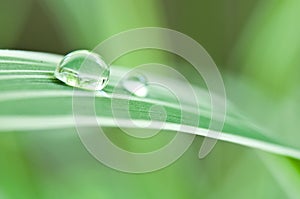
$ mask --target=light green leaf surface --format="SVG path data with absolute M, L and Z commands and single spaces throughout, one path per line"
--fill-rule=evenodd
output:
M 0 98 L 0 132 L 21 131 L 37 131 L 65 128 L 71 128 L 75 126 L 73 115 L 72 106 L 73 88 L 62 83 L 54 78 L 53 73 L 57 64 L 63 57 L 59 55 L 33 52 L 2 50 L 0 52 L 0 89 L 1 93 Z M 121 76 L 129 70 L 118 66 L 112 66 L 110 80 L 105 93 L 96 93 L 95 103 L 97 118 L 103 127 L 116 127 L 115 119 L 129 120 L 138 123 L 142 123 L 149 122 L 150 107 L 154 105 L 159 105 L 163 107 L 168 115 L 163 130 L 179 131 L 182 125 L 189 127 L 192 124 L 199 118 L 199 124 L 195 130 L 191 128 L 185 128 L 183 133 L 187 133 L 205 136 L 212 136 L 206 132 L 210 122 L 210 108 L 208 94 L 205 90 L 194 87 L 199 96 L 198 97 L 200 105 L 200 116 L 193 111 L 196 108 L 189 105 L 188 100 L 183 102 L 182 110 L 179 105 L 163 92 L 153 89 L 149 91 L 149 95 L 145 98 L 133 97 L 125 94 L 115 95 L 112 92 Z M 269 136 L 265 135 L 262 130 L 256 127 L 238 114 L 231 106 L 228 106 L 228 111 L 223 131 L 217 139 L 256 148 L 275 153 L 300 159 L 300 151 L 276 141 Z M 128 102 L 130 98 L 129 109 L 132 118 L 113 115 L 111 108 L 111 102 L 120 103 Z M 121 127 L 132 128 L 143 128 L 136 126 L 131 126 L 125 123 L 121 123 Z M 76 95 L 88 95 L 89 91 L 76 91 Z M 187 118 L 181 118 L 181 111 L 187 114 Z M 83 125 L 94 125 L 88 122 Z M 117 108 L 126 110 L 123 106 Z M 181 82 L 177 82 L 179 86 Z

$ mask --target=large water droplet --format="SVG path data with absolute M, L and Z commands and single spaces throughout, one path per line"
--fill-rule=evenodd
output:
M 101 90 L 107 85 L 109 77 L 110 71 L 109 67 L 98 54 L 84 50 L 80 50 L 69 53 L 65 56 L 59 64 L 56 69 L 55 73 L 55 77 L 68 85 L 84 89 L 93 90 Z
M 122 82 L 122 86 L 129 92 L 139 97 L 143 97 L 147 96 L 148 92 L 147 84 L 148 84 L 147 80 L 145 76 L 141 74 L 133 74 L 135 75 L 130 75 L 125 78 Z

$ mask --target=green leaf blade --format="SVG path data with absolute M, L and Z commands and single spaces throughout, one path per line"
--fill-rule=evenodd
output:
M 73 88 L 62 83 L 54 78 L 53 73 L 62 56 L 49 54 L 19 51 L 10 51 L 4 50 L 0 52 L 0 61 L 1 65 L 0 76 L 0 89 L 1 93 L 0 100 L 0 132 L 15 131 L 30 131 L 65 128 L 73 128 L 76 126 L 73 116 L 72 102 L 74 95 L 84 98 L 91 96 L 91 92 L 82 90 L 74 92 Z M 127 72 L 127 68 L 113 66 L 111 80 L 108 86 L 106 95 L 100 92 L 95 95 L 95 105 L 97 112 L 97 120 L 105 127 L 119 127 L 114 119 L 129 120 L 139 123 L 152 121 L 149 115 L 149 108 L 154 105 L 160 105 L 165 109 L 167 116 L 163 130 L 180 131 L 186 133 L 204 136 L 212 136 L 208 133 L 208 129 L 210 122 L 210 108 L 207 102 L 207 98 L 202 104 L 200 101 L 200 115 L 187 102 L 181 107 L 169 99 L 162 97 L 163 96 L 159 91 L 155 91 L 155 97 L 138 98 L 127 95 L 116 95 L 112 92 L 117 85 L 118 80 L 123 74 Z M 217 139 L 264 150 L 275 153 L 300 159 L 300 151 L 283 144 L 263 134 L 264 131 L 256 127 L 233 110 L 229 110 L 226 119 L 223 131 L 219 133 Z M 112 111 L 112 101 L 117 104 L 129 103 L 129 110 L 132 118 L 114 115 Z M 142 127 L 127 125 L 123 122 L 121 127 L 130 128 L 142 128 Z M 118 108 L 122 111 L 128 111 L 121 104 Z M 93 124 L 88 122 L 79 125 L 84 125 L 88 126 Z M 181 117 L 183 112 L 186 117 Z

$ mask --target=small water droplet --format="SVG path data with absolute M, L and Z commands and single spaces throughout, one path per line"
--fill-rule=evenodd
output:
M 109 77 L 110 71 L 109 67 L 103 60 L 100 55 L 86 50 L 77 50 L 79 51 L 74 51 L 66 55 L 58 65 L 54 74 L 56 78 L 60 80 L 68 85 L 84 89 L 93 90 L 101 90 L 107 85 Z
M 141 74 L 133 74 L 135 75 L 130 75 L 125 78 L 122 82 L 122 84 L 123 88 L 127 90 L 129 92 L 139 97 L 146 97 L 148 93 L 148 91 L 147 84 L 148 84 L 147 80 L 145 76 Z

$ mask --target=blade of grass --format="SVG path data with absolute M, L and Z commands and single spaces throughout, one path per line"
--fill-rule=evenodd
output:
M 15 131 L 41 130 L 44 129 L 55 129 L 75 126 L 72 113 L 72 104 L 73 88 L 65 85 L 54 79 L 51 74 L 45 75 L 41 78 L 38 76 L 31 76 L 25 79 L 21 72 L 19 75 L 14 74 L 14 78 L 4 79 L 11 74 L 4 73 L 0 73 L 0 87 L 1 91 L 0 102 L 0 132 Z M 109 83 L 106 95 L 99 93 L 96 96 L 96 110 L 105 110 L 107 111 L 97 112 L 97 119 L 100 120 L 102 125 L 114 127 L 118 126 L 115 122 L 115 117 L 112 112 L 111 107 L 111 103 L 112 99 L 121 103 L 130 99 L 133 105 L 129 107 L 132 118 L 121 117 L 116 119 L 122 120 L 123 127 L 132 128 L 142 128 L 135 126 L 131 126 L 125 121 L 134 121 L 141 124 L 149 122 L 149 108 L 153 105 L 160 105 L 166 110 L 167 118 L 163 129 L 174 131 L 183 130 L 184 132 L 203 136 L 208 136 L 207 131 L 210 121 L 209 106 L 204 102 L 200 107 L 204 113 L 199 116 L 195 114 L 189 104 L 184 102 L 183 110 L 160 92 L 156 90 L 151 90 L 157 98 L 152 97 L 142 98 L 137 97 L 133 98 L 128 95 L 114 95 L 110 93 L 115 86 L 118 78 L 120 74 L 124 73 L 127 69 L 120 67 L 112 66 L 112 81 Z M 239 118 L 237 114 L 233 114 L 229 112 L 222 134 L 218 139 L 260 149 L 275 153 L 300 159 L 300 153 L 298 149 L 295 149 L 276 141 L 269 136 L 264 135 L 262 130 L 252 125 L 244 118 Z M 10 65 L 2 68 L 13 70 L 26 70 L 26 66 L 31 66 L 31 64 L 26 64 L 29 58 L 31 62 L 40 63 L 48 63 L 55 71 L 55 66 L 62 57 L 57 55 L 52 55 L 40 53 L 16 51 L 0 51 L 0 62 L 8 58 L 12 61 Z M 191 121 L 200 116 L 200 123 L 196 130 L 192 131 L 190 127 Z M 39 70 L 45 71 L 45 66 L 37 64 L 35 69 L 38 74 Z M 15 56 L 17 60 L 24 60 L 24 65 L 14 64 L 13 59 Z M 188 117 L 182 119 L 180 110 L 186 112 Z M 88 91 L 82 91 L 77 94 L 84 96 L 88 94 Z M 94 124 L 89 123 L 88 116 L 86 122 L 82 124 L 88 126 Z M 201 94 L 206 92 L 197 87 Z M 206 96 L 198 96 L 201 99 Z M 200 105 L 203 102 L 199 101 Z M 121 109 L 124 107 L 117 107 Z

